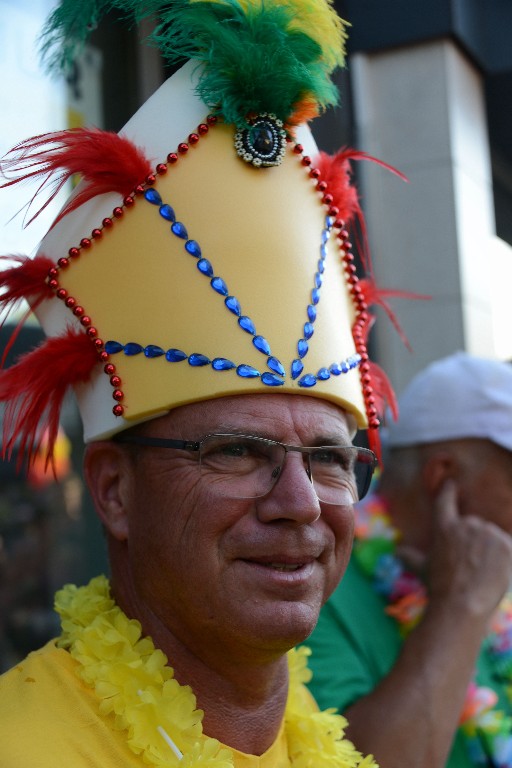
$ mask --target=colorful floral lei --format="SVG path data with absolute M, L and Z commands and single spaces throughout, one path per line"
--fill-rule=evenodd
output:
M 399 533 L 392 525 L 383 499 L 374 493 L 358 506 L 357 513 L 354 553 L 356 559 L 365 574 L 370 577 L 375 590 L 388 602 L 385 611 L 397 621 L 401 632 L 405 636 L 419 623 L 427 603 L 427 592 L 419 577 L 408 570 L 395 551 Z M 469 756 L 475 766 L 495 766 L 501 768 L 512 768 L 512 718 L 496 707 L 498 696 L 491 688 L 479 686 L 474 679 L 469 685 L 459 725 L 467 744 Z M 492 663 L 495 676 L 502 684 L 508 698 L 512 704 L 512 595 L 508 594 L 502 601 L 494 617 L 483 647 Z
M 110 719 L 115 729 L 125 731 L 128 746 L 136 754 L 141 756 L 141 762 L 161 768 L 179 765 L 183 768 L 233 768 L 232 752 L 216 740 L 208 737 L 202 733 L 203 711 L 196 709 L 196 699 L 190 687 L 181 685 L 177 682 L 164 654 L 155 648 L 151 638 L 142 636 L 139 622 L 128 618 L 111 598 L 108 579 L 100 575 L 84 587 L 67 586 L 56 594 L 55 607 L 61 618 L 62 633 L 57 643 L 59 647 L 66 649 L 78 663 L 77 673 L 84 683 L 94 689 L 98 698 L 100 715 Z M 290 680 L 285 716 L 285 727 L 292 768 L 378 768 L 371 757 L 363 758 L 343 736 L 346 720 L 331 709 L 321 712 L 310 712 L 305 702 L 303 685 L 312 677 L 306 663 L 310 650 L 302 647 L 288 653 Z

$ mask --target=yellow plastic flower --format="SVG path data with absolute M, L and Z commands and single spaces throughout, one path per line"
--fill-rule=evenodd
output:
M 179 762 L 180 768 L 233 768 L 233 762 L 231 752 L 214 739 L 207 738 L 202 741 L 196 743 L 188 753 L 184 755 L 183 760 Z
M 290 650 L 287 655 L 288 663 L 288 667 L 290 675 L 290 687 L 294 687 L 303 684 L 307 684 L 312 678 L 312 673 L 308 666 L 308 658 L 311 654 L 311 650 L 304 645 Z
M 163 768 L 178 765 L 182 768 L 233 768 L 232 751 L 202 733 L 203 711 L 196 709 L 196 699 L 189 686 L 182 686 L 177 682 L 164 654 L 155 648 L 151 638 L 142 638 L 140 622 L 128 619 L 110 597 L 108 581 L 102 576 L 81 589 L 68 585 L 56 595 L 56 607 L 62 618 L 62 635 L 58 643 L 60 647 L 67 648 L 77 663 L 77 675 L 94 690 L 99 700 L 99 714 L 110 718 L 116 729 L 125 731 L 129 748 L 146 764 Z M 304 685 L 312 678 L 307 665 L 310 649 L 302 647 L 288 653 L 290 678 L 288 698 L 285 714 L 286 735 L 293 768 L 375 768 L 371 758 L 363 759 L 350 742 L 342 738 L 347 721 L 332 710 L 314 711 L 311 696 Z

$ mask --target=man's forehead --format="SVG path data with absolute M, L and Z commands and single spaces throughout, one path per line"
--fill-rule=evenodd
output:
M 227 430 L 240 428 L 249 429 L 254 433 L 266 432 L 288 426 L 299 426 L 303 429 L 316 429 L 323 433 L 327 430 L 333 434 L 340 432 L 351 435 L 355 430 L 355 419 L 338 405 L 327 400 L 303 395 L 277 394 L 252 394 L 223 397 L 201 401 L 176 408 L 167 415 L 155 420 L 161 423 L 157 426 L 170 428 L 186 425 L 204 427 L 205 431 Z

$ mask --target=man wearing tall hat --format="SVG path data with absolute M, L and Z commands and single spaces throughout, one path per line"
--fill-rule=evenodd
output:
M 321 714 L 303 685 L 308 679 L 307 652 L 291 650 L 311 633 L 321 607 L 342 576 L 352 546 L 352 504 L 366 493 L 375 462 L 373 451 L 351 445 L 357 427 L 375 431 L 384 378 L 366 353 L 369 283 L 357 279 L 347 228 L 361 216 L 356 193 L 350 185 L 347 151 L 332 158 L 319 154 L 306 123 L 337 98 L 329 74 L 342 60 L 343 26 L 328 2 L 181 1 L 169 4 L 110 3 L 138 21 L 148 12 L 159 17 L 154 37 L 168 60 L 189 59 L 115 136 L 92 128 L 66 131 L 23 141 L 4 160 L 5 187 L 31 177 L 51 196 L 74 173 L 83 177 L 32 260 L 24 257 L 2 274 L 3 302 L 8 308 L 25 297 L 44 326 L 46 341 L 0 375 L 0 397 L 6 404 L 3 444 L 6 455 L 15 449 L 30 462 L 45 435 L 50 463 L 62 400 L 69 387 L 76 391 L 87 441 L 84 472 L 107 537 L 111 573 L 80 587 L 67 586 L 55 596 L 62 634 L 0 679 L 1 768 L 73 766 L 189 766 L 266 768 L 374 765 L 343 738 L 344 720 L 330 710 Z M 99 17 L 98 4 L 62 2 L 45 30 L 47 53 L 66 63 Z

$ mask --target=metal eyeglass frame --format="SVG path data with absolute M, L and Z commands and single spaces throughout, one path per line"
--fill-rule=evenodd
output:
M 112 440 L 118 443 L 145 447 L 166 448 L 198 452 L 200 460 L 202 444 L 211 437 L 223 437 L 255 440 L 273 446 L 278 446 L 284 449 L 285 455 L 289 452 L 297 452 L 307 456 L 307 465 L 305 469 L 309 479 L 313 483 L 310 461 L 311 454 L 323 449 L 346 448 L 357 451 L 357 464 L 367 466 L 366 476 L 361 480 L 355 472 L 355 479 L 359 501 L 364 498 L 370 485 L 372 476 L 378 462 L 374 453 L 369 449 L 351 445 L 329 445 L 308 447 L 285 444 L 279 441 L 252 435 L 233 433 L 212 433 L 207 435 L 199 441 L 181 440 L 130 434 L 120 432 L 113 436 Z M 281 470 L 285 459 L 281 465 L 276 466 L 274 477 L 274 481 L 265 493 L 254 496 L 237 498 L 260 498 L 266 496 L 275 485 L 281 473 Z M 323 502 L 333 504 L 336 502 Z

